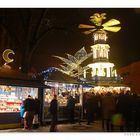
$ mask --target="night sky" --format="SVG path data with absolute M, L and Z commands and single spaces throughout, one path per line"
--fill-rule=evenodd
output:
M 33 54 L 31 62 L 33 67 L 38 71 L 46 69 L 53 66 L 58 66 L 63 63 L 56 58 L 52 57 L 54 55 L 62 56 L 63 57 L 67 57 L 66 54 L 67 53 L 74 55 L 76 52 L 84 46 L 87 51 L 88 52 L 92 51 L 90 47 L 94 43 L 93 41 L 92 34 L 87 36 L 82 33 L 83 30 L 78 28 L 78 24 L 90 24 L 89 17 L 95 13 L 107 13 L 107 19 L 103 21 L 105 22 L 113 18 L 118 19 L 121 23 L 122 28 L 119 32 L 115 33 L 111 32 L 108 32 L 108 38 L 107 42 L 110 46 L 110 52 L 109 54 L 110 62 L 112 62 L 116 65 L 116 69 L 129 64 L 136 61 L 140 60 L 140 9 L 136 9 L 132 8 L 131 9 L 125 8 L 119 9 L 121 8 L 103 8 L 105 9 L 99 8 L 48 8 L 47 12 L 46 21 L 45 25 L 52 25 L 56 27 L 56 29 L 48 31 L 42 40 L 41 38 L 37 48 Z M 88 59 L 86 63 L 92 63 L 92 59 Z M 36 14 L 39 9 L 35 9 Z M 22 9 L 25 10 L 27 9 Z M 12 21 L 12 17 L 11 18 Z
M 91 51 L 90 46 L 94 44 L 93 43 L 92 35 L 85 36 L 87 35 L 82 34 L 83 29 L 78 29 L 78 25 L 81 23 L 86 24 L 92 24 L 89 22 L 89 18 L 92 14 L 97 12 L 100 13 L 106 12 L 107 14 L 107 18 L 104 22 L 108 20 L 113 18 L 118 19 L 121 23 L 121 25 L 122 29 L 118 32 L 116 33 L 108 32 L 108 42 L 110 46 L 110 62 L 116 63 L 115 64 L 117 69 L 118 68 L 127 65 L 135 61 L 136 61 L 140 60 L 140 9 L 129 9 L 125 8 L 121 9 L 114 8 L 110 9 L 106 8 L 107 9 L 82 8 L 78 8 L 72 9 L 68 8 L 66 9 L 58 8 L 56 9 L 49 9 L 48 13 L 50 21 L 52 21 L 58 26 L 62 28 L 64 30 L 55 30 L 48 33 L 40 43 L 40 46 L 36 51 L 33 58 L 33 66 L 37 68 L 37 66 L 39 70 L 44 69 L 51 66 L 57 66 L 62 63 L 61 62 L 61 61 L 53 57 L 52 56 L 52 55 L 56 55 L 64 57 L 67 57 L 66 54 L 67 53 L 74 55 L 74 53 L 84 46 L 88 53 L 89 52 Z M 88 63 L 92 62 L 90 59 Z

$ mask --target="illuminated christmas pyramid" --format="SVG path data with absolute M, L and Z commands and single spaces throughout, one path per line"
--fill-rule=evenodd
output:
M 98 14 L 100 13 L 95 13 L 94 15 L 90 17 L 90 21 L 95 25 L 89 25 L 81 24 L 80 23 L 79 28 L 89 29 L 83 33 L 87 35 L 93 33 L 94 45 L 91 46 L 91 48 L 93 55 L 93 63 L 87 65 L 91 68 L 91 77 L 93 81 L 97 82 L 102 85 L 104 83 L 108 84 L 108 82 L 115 82 L 118 77 L 115 69 L 114 68 L 114 64 L 109 62 L 109 51 L 110 47 L 109 44 L 106 43 L 107 39 L 107 31 L 116 32 L 118 32 L 121 28 L 122 27 L 118 26 L 120 23 L 121 22 L 115 19 L 112 19 L 106 22 L 107 23 L 102 23 L 103 19 L 106 19 L 105 14 L 106 16 L 106 13 Z M 86 71 L 84 74 L 84 78 L 86 78 Z

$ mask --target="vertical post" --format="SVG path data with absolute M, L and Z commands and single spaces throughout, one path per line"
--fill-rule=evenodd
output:
M 83 75 L 85 79 L 86 77 L 86 70 L 84 70 L 84 74 Z
M 115 69 L 114 71 L 115 75 L 115 77 L 117 77 L 117 73 Z
M 80 80 L 79 71 L 79 65 L 78 68 L 78 80 Z
M 110 77 L 110 67 L 108 67 L 107 70 L 107 77 Z
M 79 125 L 81 121 L 82 118 L 83 120 L 83 85 L 79 85 L 79 89 L 80 91 L 78 92 L 82 92 L 80 94 L 80 100 L 79 113 Z
M 108 53 L 110 51 L 106 50 L 106 54 L 107 56 L 106 56 L 108 60 L 109 56 L 108 58 Z
M 96 68 L 92 68 L 92 74 L 91 72 L 92 76 L 92 77 L 96 75 Z
M 113 73 L 112 72 L 113 68 L 111 66 L 110 70 L 110 74 L 112 78 L 113 77 Z
M 38 89 L 38 98 L 40 101 L 40 115 L 39 113 L 40 124 L 43 125 L 44 115 L 44 92 L 43 94 L 44 89 L 41 87 L 39 88 Z

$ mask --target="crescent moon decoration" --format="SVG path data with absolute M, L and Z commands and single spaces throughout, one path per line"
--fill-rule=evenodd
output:
M 10 63 L 14 61 L 14 59 L 9 58 L 9 54 L 11 54 L 15 55 L 14 51 L 10 49 L 6 49 L 3 53 L 2 56 L 6 63 Z

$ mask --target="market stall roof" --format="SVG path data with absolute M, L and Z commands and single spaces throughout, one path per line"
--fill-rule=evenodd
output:
M 10 69 L 6 69 L 0 68 L 0 85 L 19 86 L 35 87 L 46 87 L 41 81 L 36 79 L 37 80 L 32 79 L 32 77 L 27 75 L 27 74 L 22 73 L 22 72 Z
M 75 84 L 73 83 L 77 84 L 78 84 L 78 83 L 77 79 L 75 79 L 69 76 L 58 71 L 53 72 L 51 75 L 49 75 L 46 81 L 50 82 L 54 82 L 65 83 L 72 83 Z

